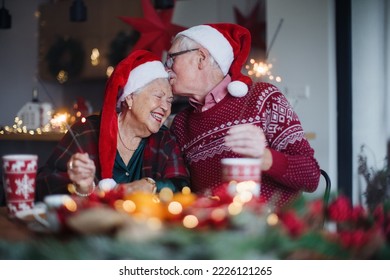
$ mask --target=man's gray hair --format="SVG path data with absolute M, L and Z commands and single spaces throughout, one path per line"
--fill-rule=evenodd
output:
M 182 35 L 178 35 L 174 40 L 173 43 L 175 43 L 177 42 L 179 47 L 179 51 L 190 50 L 188 49 L 204 48 L 204 47 L 195 41 L 186 36 Z M 213 67 L 218 69 L 222 71 L 219 65 L 209 51 L 210 57 L 210 62 Z M 205 49 L 208 51 L 206 48 Z

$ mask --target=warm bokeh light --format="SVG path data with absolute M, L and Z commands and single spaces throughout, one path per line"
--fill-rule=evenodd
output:
M 182 213 L 183 208 L 181 204 L 180 203 L 176 201 L 173 201 L 168 204 L 168 212 L 174 215 L 178 215 L 178 214 Z
M 50 121 L 50 124 L 53 130 L 57 130 L 57 131 L 65 133 L 67 130 L 67 126 L 70 115 L 71 114 L 64 112 L 66 113 L 58 113 L 54 115 Z
M 187 186 L 186 186 L 182 188 L 182 193 L 186 195 L 191 193 L 191 189 Z
M 268 215 L 267 218 L 267 223 L 268 225 L 273 226 L 277 224 L 279 220 L 278 217 L 275 213 L 272 213 Z
M 61 84 L 62 84 L 68 81 L 68 73 L 66 71 L 62 70 L 57 74 L 57 81 Z
M 106 76 L 109 77 L 110 77 L 114 70 L 114 67 L 110 66 L 108 68 L 107 66 L 106 72 Z
M 125 199 L 131 201 L 135 204 L 135 209 L 134 213 L 145 218 L 154 217 L 161 219 L 165 218 L 167 210 L 165 206 L 159 200 L 155 200 L 155 195 L 145 192 L 137 192 L 126 195 Z
M 232 215 L 237 215 L 241 213 L 243 208 L 242 204 L 240 203 L 234 202 L 230 204 L 229 203 L 228 210 L 229 214 Z
M 116 210 L 121 212 L 125 211 L 123 207 L 123 203 L 124 201 L 120 199 L 119 199 L 115 201 L 113 205 L 113 206 Z
M 122 205 L 123 209 L 128 213 L 132 213 L 135 212 L 136 208 L 136 205 L 133 201 L 129 200 L 125 200 Z
M 211 215 L 211 218 L 216 221 L 220 221 L 224 220 L 227 216 L 227 214 L 225 210 L 221 208 L 217 208 L 213 210 L 210 215 Z
M 272 73 L 271 70 L 273 66 L 271 63 L 267 63 L 260 60 L 261 61 L 256 61 L 255 59 L 251 58 L 249 62 L 250 63 L 245 66 L 246 71 L 247 69 L 247 74 L 253 78 L 266 79 L 267 79 L 271 81 L 281 82 L 281 80 L 282 80 L 280 76 L 275 77 Z
M 185 208 L 191 205 L 195 202 L 196 198 L 196 195 L 190 192 L 189 193 L 185 193 L 181 192 L 182 193 L 175 193 L 172 200 L 179 202 L 183 207 L 184 208 Z
M 163 187 L 159 193 L 159 199 L 163 202 L 168 202 L 172 201 L 174 195 L 172 190 L 169 188 L 168 187 L 164 187 L 164 189 Z
M 184 217 L 183 222 L 183 226 L 187 228 L 195 228 L 199 223 L 198 218 L 196 216 L 192 215 L 188 215 Z
M 253 196 L 252 192 L 248 191 L 242 191 L 244 192 L 240 192 L 237 196 L 242 203 L 246 203 L 252 200 Z
M 63 203 L 66 209 L 71 212 L 76 212 L 77 210 L 77 206 L 76 202 L 72 199 L 68 197 L 69 198 L 64 198 L 64 199 Z
M 91 54 L 90 59 L 91 57 L 91 64 L 92 66 L 96 66 L 99 65 L 100 61 L 100 53 L 98 49 L 99 48 L 93 48 Z
M 251 181 L 244 181 L 237 183 L 236 188 L 237 192 L 239 193 L 247 191 L 254 192 L 258 185 L 255 181 L 249 180 Z

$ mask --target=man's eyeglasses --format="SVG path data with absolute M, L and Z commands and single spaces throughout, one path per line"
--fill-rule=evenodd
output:
M 165 61 L 165 66 L 169 69 L 171 69 L 174 63 L 174 57 L 190 52 L 195 51 L 200 49 L 198 48 L 194 48 L 196 49 L 191 49 L 177 52 L 166 55 L 168 56 L 166 62 Z

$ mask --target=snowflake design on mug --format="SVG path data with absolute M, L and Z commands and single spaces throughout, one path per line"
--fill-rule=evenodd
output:
M 17 188 L 15 193 L 18 195 L 23 195 L 24 198 L 27 199 L 29 195 L 29 193 L 33 193 L 34 191 L 33 185 L 35 180 L 33 179 L 31 179 L 25 174 L 21 180 L 17 179 L 15 181 Z

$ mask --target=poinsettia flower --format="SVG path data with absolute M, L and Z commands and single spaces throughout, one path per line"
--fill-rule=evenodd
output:
M 359 205 L 352 207 L 351 216 L 351 220 L 357 222 L 362 219 L 366 219 L 368 218 L 368 214 L 364 207 L 360 205 Z
M 371 237 L 371 233 L 367 232 L 362 229 L 357 229 L 359 230 L 351 231 L 344 231 L 339 233 L 341 243 L 346 247 L 348 248 L 353 247 L 361 247 L 365 245 L 370 239 Z
M 106 192 L 94 193 L 94 198 L 96 198 L 99 202 L 110 205 L 110 206 L 114 206 L 114 205 L 116 201 L 124 198 L 126 192 L 126 188 L 125 184 L 119 184 L 117 187 Z
M 308 211 L 310 215 L 315 215 L 315 216 L 324 214 L 323 213 L 323 210 L 324 204 L 322 199 L 316 199 L 314 200 L 309 202 L 308 205 Z
M 292 210 L 287 210 L 289 211 L 283 212 L 278 214 L 280 220 L 284 226 L 287 230 L 290 236 L 294 237 L 298 237 L 304 233 L 306 229 L 306 225 L 304 221 L 299 218 L 296 212 Z
M 333 202 L 332 201 L 328 208 L 328 213 L 329 219 L 334 221 L 337 222 L 341 222 L 346 221 L 350 219 L 352 214 L 352 205 L 348 197 L 342 195 L 342 196 L 337 197 Z

